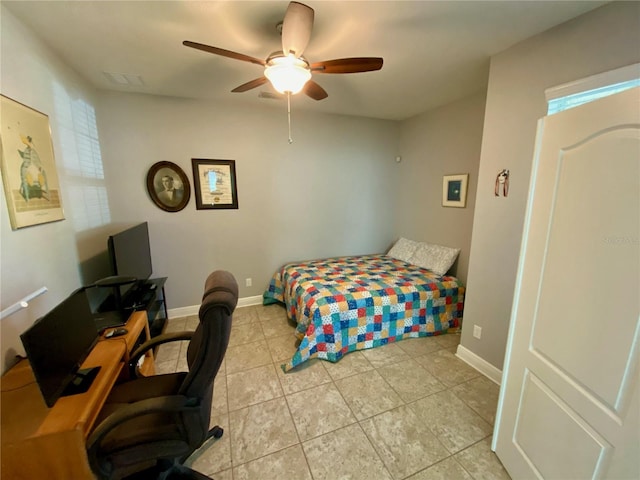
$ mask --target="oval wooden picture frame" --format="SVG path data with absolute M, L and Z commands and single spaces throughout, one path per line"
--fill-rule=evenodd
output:
M 191 189 L 189 181 L 185 173 L 179 166 L 172 162 L 166 161 L 161 161 L 152 165 L 148 171 L 146 180 L 147 190 L 151 199 L 159 208 L 168 212 L 177 212 L 185 208 L 189 201 L 191 193 Z

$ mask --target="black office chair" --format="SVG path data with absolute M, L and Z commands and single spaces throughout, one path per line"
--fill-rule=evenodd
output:
M 132 364 L 149 349 L 169 341 L 190 339 L 187 354 L 189 371 L 137 378 L 115 386 L 106 401 L 87 442 L 88 458 L 94 474 L 101 479 L 170 479 L 185 478 L 206 479 L 210 478 L 184 466 L 184 461 L 209 438 L 222 436 L 223 430 L 217 426 L 209 429 L 214 380 L 224 357 L 229 339 L 233 312 L 237 304 L 238 286 L 230 272 L 216 271 L 208 277 L 199 314 L 199 324 L 194 332 L 172 333 L 158 336 L 142 345 L 132 356 Z

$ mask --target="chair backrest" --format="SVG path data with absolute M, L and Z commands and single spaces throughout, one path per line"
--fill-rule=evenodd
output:
M 238 285 L 232 274 L 225 271 L 215 271 L 207 278 L 199 314 L 199 323 L 187 348 L 187 359 L 189 370 L 182 384 L 178 393 L 201 403 L 200 418 L 195 419 L 186 415 L 183 419 L 192 442 L 197 443 L 202 441 L 200 437 L 207 434 L 213 391 L 213 382 L 225 355 L 229 340 L 233 312 L 237 304 L 238 294 Z

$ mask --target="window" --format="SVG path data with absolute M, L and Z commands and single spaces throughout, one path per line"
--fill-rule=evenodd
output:
M 54 97 L 57 123 L 56 128 L 62 150 L 60 156 L 65 174 L 65 189 L 73 206 L 70 210 L 76 231 L 81 231 L 107 224 L 111 221 L 96 121 L 95 108 L 82 98 L 73 98 L 62 85 L 55 83 L 54 88 Z
M 548 104 L 548 110 L 547 115 L 551 115 L 595 100 L 610 95 L 632 88 L 640 86 L 640 64 L 635 64 L 615 70 L 596 75 L 580 80 L 548 89 L 545 92 Z

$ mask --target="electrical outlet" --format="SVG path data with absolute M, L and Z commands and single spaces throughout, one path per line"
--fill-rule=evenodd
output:
M 246 278 L 245 283 L 245 284 L 247 287 L 251 287 L 252 285 L 252 278 Z
M 476 325 L 474 325 L 473 332 L 473 337 L 475 337 L 477 339 L 481 339 L 482 329 L 480 326 Z

